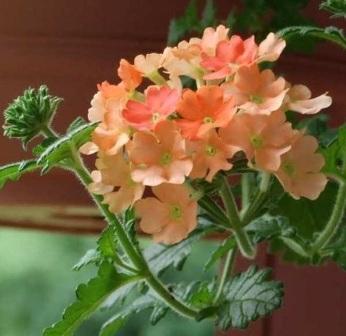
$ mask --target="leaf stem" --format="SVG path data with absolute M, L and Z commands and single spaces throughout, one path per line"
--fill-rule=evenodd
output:
M 48 138 L 58 138 L 58 134 L 50 127 L 46 125 L 42 128 L 42 130 L 41 131 L 44 136 Z
M 225 175 L 223 183 L 220 190 L 220 195 L 223 201 L 229 221 L 229 224 L 233 230 L 238 246 L 243 256 L 250 259 L 254 258 L 256 253 L 255 248 L 251 242 L 249 237 L 245 230 L 242 227 L 242 225 L 235 200 L 233 194 L 229 185 L 227 177 Z
M 224 287 L 228 276 L 232 273 L 232 271 L 236 257 L 237 252 L 237 248 L 235 247 L 229 251 L 226 257 L 225 261 L 221 275 L 219 284 L 214 300 L 214 304 L 217 304 L 223 292 Z

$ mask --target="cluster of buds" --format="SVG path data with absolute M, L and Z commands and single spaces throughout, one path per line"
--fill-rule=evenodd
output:
M 197 226 L 197 202 L 191 195 L 186 180 L 201 179 L 211 182 L 219 172 L 232 170 L 232 158 L 240 151 L 252 169 L 273 174 L 292 197 L 316 199 L 325 187 L 327 179 L 321 172 L 324 162 L 322 155 L 317 153 L 318 143 L 315 138 L 295 128 L 286 118 L 285 112 L 289 110 L 308 115 L 317 113 L 331 104 L 331 99 L 326 93 L 312 99 L 310 89 L 303 85 L 292 85 L 269 69 L 261 70 L 261 62 L 276 62 L 285 47 L 285 42 L 272 32 L 258 46 L 253 37 L 244 40 L 236 35 L 230 36 L 227 28 L 220 26 L 215 29 L 207 27 L 202 37 L 180 42 L 177 46 L 166 48 L 163 52 L 137 56 L 132 63 L 122 59 L 117 71 L 121 81 L 115 85 L 103 81 L 92 101 L 88 116 L 90 121 L 99 123 L 92 136 L 92 140 L 81 148 L 83 154 L 97 153 L 96 169 L 92 174 L 94 182 L 90 186 L 91 192 L 104 195 L 104 201 L 112 212 L 119 213 L 134 205 L 142 231 L 152 235 L 155 241 L 170 244 L 180 242 Z M 186 77 L 193 81 L 194 89 L 183 87 Z M 144 198 L 145 188 L 151 188 L 153 196 Z

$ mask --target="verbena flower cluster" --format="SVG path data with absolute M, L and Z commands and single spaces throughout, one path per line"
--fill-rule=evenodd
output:
M 261 70 L 261 62 L 276 62 L 285 47 L 284 41 L 271 32 L 258 46 L 253 36 L 244 40 L 236 35 L 229 36 L 228 28 L 221 26 L 215 28 L 207 28 L 202 37 L 180 42 L 177 46 L 166 48 L 163 52 L 137 56 L 132 64 L 122 58 L 117 71 L 121 81 L 116 85 L 103 82 L 92 100 L 88 116 L 90 121 L 99 123 L 92 136 L 92 140 L 80 149 L 85 154 L 97 153 L 96 169 L 92 174 L 94 182 L 90 186 L 91 192 L 104 195 L 104 201 L 113 213 L 119 213 L 134 205 L 142 231 L 152 235 L 155 241 L 170 244 L 180 242 L 197 226 L 197 201 L 191 195 L 185 179 L 204 179 L 210 183 L 218 172 L 232 169 L 232 159 L 236 153 L 242 152 L 251 168 L 275 175 L 287 192 L 295 198 L 304 197 L 315 200 L 326 186 L 327 179 L 321 172 L 324 162 L 322 155 L 317 153 L 318 143 L 313 136 L 304 134 L 304 130 L 294 129 L 292 124 L 287 120 L 285 112 L 289 110 L 308 115 L 317 113 L 331 104 L 331 99 L 326 93 L 312 99 L 310 89 L 303 85 L 292 85 L 269 69 Z M 197 89 L 186 88 L 183 83 L 189 78 Z M 151 188 L 153 196 L 144 198 L 144 188 Z

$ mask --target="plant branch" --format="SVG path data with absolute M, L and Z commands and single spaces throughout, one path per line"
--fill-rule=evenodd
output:
M 232 192 L 228 182 L 227 177 L 224 177 L 224 180 L 220 190 L 220 194 L 224 204 L 229 221 L 229 225 L 233 230 L 238 246 L 241 252 L 246 258 L 253 259 L 256 253 L 255 248 L 251 242 L 249 237 L 242 227 L 242 224 L 239 215 L 237 206 Z

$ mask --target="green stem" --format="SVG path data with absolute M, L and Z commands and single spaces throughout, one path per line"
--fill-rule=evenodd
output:
M 255 217 L 256 213 L 266 198 L 269 189 L 271 176 L 270 174 L 266 172 L 262 172 L 260 185 L 259 188 L 258 192 L 253 201 L 246 210 L 243 214 L 242 218 L 242 222 L 245 227 L 254 217 Z
M 58 138 L 58 134 L 50 127 L 46 125 L 42 128 L 42 130 L 41 131 L 44 136 L 48 138 Z
M 214 304 L 217 304 L 223 292 L 224 287 L 228 276 L 232 273 L 232 271 L 236 257 L 237 252 L 237 248 L 232 248 L 228 253 L 226 257 L 225 261 L 221 275 L 219 284 L 214 300 Z
M 242 224 L 239 215 L 237 206 L 232 192 L 228 183 L 227 177 L 224 177 L 224 180 L 220 190 L 220 194 L 224 204 L 231 228 L 232 228 L 239 248 L 243 256 L 250 259 L 254 258 L 256 254 L 255 248 L 251 242 L 249 237 L 242 227 Z
M 322 249 L 327 246 L 338 230 L 339 226 L 342 221 L 346 206 L 346 183 L 340 183 L 339 189 L 336 198 L 334 207 L 332 213 L 328 222 L 324 230 L 320 233 L 312 247 L 312 252 L 315 253 L 319 252 Z
M 248 173 L 244 173 L 241 177 L 241 186 L 242 204 L 242 209 L 247 209 L 249 205 L 250 201 L 251 189 L 251 175 Z
M 92 194 L 93 199 L 108 223 L 114 227 L 118 238 L 123 249 L 135 267 L 144 274 L 145 279 L 148 284 L 158 296 L 160 298 L 175 311 L 179 314 L 192 319 L 196 319 L 198 316 L 198 311 L 191 308 L 173 296 L 164 286 L 154 274 L 150 271 L 147 263 L 143 256 L 136 249 L 131 242 L 124 228 L 116 217 L 111 213 L 106 205 L 102 202 L 103 200 L 101 196 Z M 92 181 L 92 179 L 89 172 L 83 163 L 78 152 L 72 149 L 71 151 L 75 162 L 74 172 L 86 188 Z

